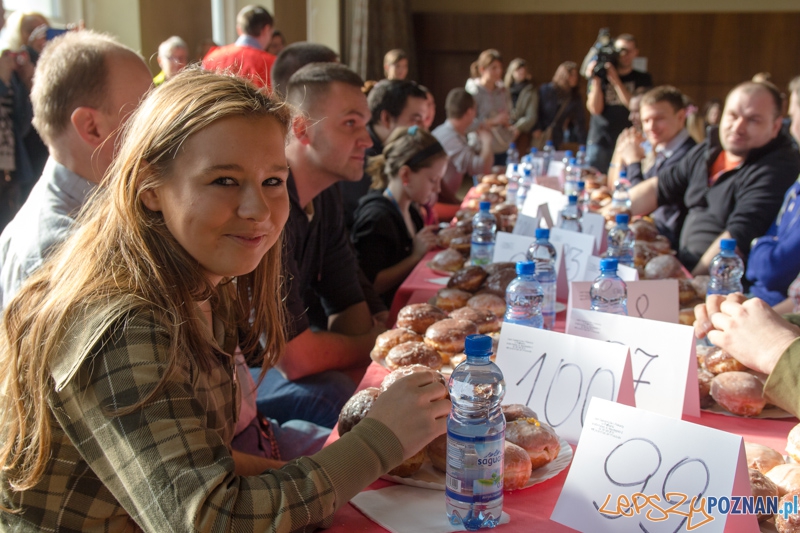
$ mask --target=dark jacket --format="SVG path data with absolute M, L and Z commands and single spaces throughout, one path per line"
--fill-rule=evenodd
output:
M 790 139 L 782 134 L 760 148 L 752 150 L 741 165 L 722 174 L 713 185 L 709 187 L 709 170 L 722 150 L 717 131 L 712 130 L 705 142 L 697 146 L 677 165 L 659 173 L 657 197 L 659 205 L 682 203 L 686 214 L 679 242 L 678 258 L 689 269 L 693 269 L 703 254 L 719 235 L 727 230 L 737 242 L 738 249 L 747 257 L 753 239 L 766 233 L 780 209 L 785 192 L 792 184 L 800 171 L 800 155 L 793 150 Z
M 558 114 L 559 110 L 564 103 L 563 97 L 559 95 L 558 89 L 552 81 L 539 86 L 539 102 L 538 121 L 534 129 L 544 131 L 552 124 L 552 139 L 557 150 L 563 141 L 565 124 L 569 121 L 567 129 L 570 133 L 570 142 L 585 143 L 586 137 L 586 130 L 585 111 L 582 99 L 577 93 L 571 93 L 566 97 L 570 99 L 563 112 L 555 123 L 552 123 Z
M 362 198 L 355 213 L 355 220 L 351 235 L 360 266 L 370 282 L 374 282 L 379 272 L 400 262 L 410 255 L 413 249 L 413 239 L 409 234 L 404 220 L 397 206 L 379 191 L 373 191 Z M 413 204 L 409 210 L 417 232 L 424 226 L 423 219 Z M 397 287 L 381 295 L 385 304 L 390 307 Z

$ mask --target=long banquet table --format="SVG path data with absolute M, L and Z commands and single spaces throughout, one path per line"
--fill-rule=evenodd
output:
M 569 471 L 569 467 L 551 479 L 523 490 L 505 493 L 504 510 L 511 516 L 511 521 L 495 528 L 500 531 L 515 532 L 543 531 L 555 533 L 575 530 L 549 520 Z M 748 419 L 703 412 L 700 418 L 686 417 L 687 421 L 739 435 L 747 441 L 763 444 L 784 453 L 787 434 L 798 421 L 796 418 L 776 419 Z M 426 266 L 426 262 L 436 253 L 431 251 L 417 266 L 397 292 L 391 313 L 393 323 L 398 310 L 407 304 L 428 301 L 442 287 L 427 280 L 443 277 Z M 348 503 L 337 512 L 333 526 L 329 531 L 351 532 L 356 531 L 386 531 Z M 373 386 L 378 386 L 388 370 L 373 362 L 368 368 L 357 390 Z M 374 490 L 390 486 L 391 482 L 378 480 L 365 490 Z M 564 331 L 565 326 L 565 312 L 557 315 L 556 330 Z M 338 437 L 335 430 L 328 442 L 334 441 Z

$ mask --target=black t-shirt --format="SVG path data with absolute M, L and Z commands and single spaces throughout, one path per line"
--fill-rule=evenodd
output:
M 413 240 L 409 234 L 402 216 L 396 205 L 379 191 L 373 191 L 361 199 L 355 214 L 355 220 L 351 237 L 355 247 L 360 266 L 370 282 L 374 281 L 379 272 L 400 262 L 410 255 L 413 249 Z M 424 225 L 423 219 L 413 204 L 410 209 L 411 218 L 418 232 Z M 390 308 L 397 286 L 389 291 L 381 295 L 386 305 Z
M 629 110 L 620 100 L 613 86 L 608 81 L 603 81 L 602 86 L 604 101 L 604 108 L 601 115 L 591 115 L 588 139 L 589 143 L 601 145 L 613 149 L 617 138 L 624 129 L 631 126 L 631 122 L 628 120 Z M 621 82 L 631 94 L 639 87 L 652 87 L 652 79 L 650 74 L 633 70 L 629 73 L 620 77 Z

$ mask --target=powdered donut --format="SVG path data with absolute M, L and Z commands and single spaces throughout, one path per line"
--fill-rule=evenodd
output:
M 465 260 L 462 254 L 456 250 L 449 248 L 447 248 L 434 255 L 429 264 L 430 267 L 437 270 L 441 270 L 449 272 L 455 272 L 463 267 Z
M 800 533 L 800 513 L 795 513 L 789 514 L 784 518 L 779 514 L 775 514 L 775 526 L 778 533 Z M 778 509 L 783 509 L 786 502 L 793 503 L 796 496 L 800 500 L 800 491 L 793 491 L 784 495 L 779 502 Z
M 491 311 L 483 309 L 479 309 L 468 307 L 462 307 L 451 312 L 449 317 L 456 319 L 472 321 L 478 328 L 479 333 L 484 334 L 499 331 L 501 326 L 500 320 Z
M 472 293 L 467 292 L 460 289 L 450 288 L 447 288 L 438 290 L 435 300 L 435 305 L 444 311 L 448 312 L 465 307 L 468 300 L 472 297 Z
M 392 370 L 405 366 L 419 364 L 437 371 L 442 365 L 442 358 L 437 351 L 423 342 L 412 341 L 400 344 L 391 349 L 387 355 L 385 361 L 388 368 Z
M 528 453 L 521 447 L 506 440 L 504 444 L 504 461 L 503 484 L 504 490 L 509 491 L 515 490 L 523 488 L 530 478 L 532 470 L 532 464 Z
M 499 318 L 501 318 L 505 315 L 506 305 L 505 300 L 499 296 L 487 293 L 474 296 L 467 302 L 467 306 L 477 309 L 485 309 L 490 311 Z
M 760 414 L 766 404 L 763 394 L 763 383 L 754 375 L 744 372 L 726 372 L 716 376 L 712 381 L 711 390 L 711 395 L 717 403 L 732 413 L 743 416 L 756 416 Z
M 523 404 L 509 404 L 500 406 L 505 417 L 507 423 L 522 418 L 527 419 L 529 418 L 538 419 L 537 414 L 529 407 Z
M 438 321 L 446 318 L 446 313 L 442 310 L 432 305 L 425 303 L 411 304 L 404 307 L 399 311 L 396 324 L 398 328 L 407 328 L 419 334 L 424 334 L 429 326 Z
M 397 369 L 391 372 L 385 377 L 381 383 L 380 390 L 385 391 L 399 379 L 413 373 L 422 372 L 433 372 L 437 377 L 437 378 L 447 391 L 447 383 L 442 374 L 426 366 L 415 364 L 414 365 L 404 366 Z M 445 392 L 446 397 L 449 397 L 449 392 Z
M 714 374 L 713 374 L 704 368 L 697 368 L 698 378 L 698 382 L 700 402 L 700 408 L 708 408 L 714 405 L 714 400 L 711 396 L 711 384 L 714 378 Z
M 560 445 L 558 437 L 552 428 L 534 418 L 520 418 L 507 423 L 505 436 L 507 440 L 521 447 L 528 453 L 534 470 L 551 462 L 557 457 L 560 451 Z
M 464 351 L 466 335 L 477 334 L 478 330 L 476 325 L 469 321 L 449 318 L 435 323 L 428 328 L 425 334 L 425 343 L 439 351 L 451 354 L 459 353 Z
M 764 497 L 778 497 L 778 487 L 759 470 L 750 468 L 749 473 L 750 483 L 752 494 L 755 498 Z M 773 515 L 767 514 L 758 514 L 758 521 L 762 522 L 770 518 Z
M 771 469 L 766 475 L 778 488 L 780 497 L 787 493 L 800 490 L 800 464 L 780 464 Z
M 346 403 L 343 407 L 340 413 L 337 428 L 340 436 L 348 432 L 359 422 L 366 416 L 380 393 L 380 389 L 374 387 L 370 387 L 362 390 L 353 395 Z
M 728 353 L 720 349 L 716 349 L 706 354 L 704 362 L 707 369 L 714 374 L 720 374 L 725 372 L 740 371 L 744 371 L 748 368 Z
M 775 450 L 769 447 L 760 444 L 744 441 L 748 468 L 755 469 L 765 474 L 778 465 L 785 463 L 783 456 Z

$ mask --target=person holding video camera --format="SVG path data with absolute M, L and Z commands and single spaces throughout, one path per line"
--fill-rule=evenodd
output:
M 587 163 L 602 172 L 607 173 L 618 135 L 631 124 L 628 118 L 628 108 L 632 94 L 639 87 L 652 87 L 652 79 L 650 74 L 633 70 L 633 62 L 638 54 L 635 38 L 629 34 L 621 34 L 615 41 L 612 47 L 598 41 L 596 58 L 589 62 L 584 75 L 590 80 L 587 98 L 587 108 L 591 115 L 587 146 Z

